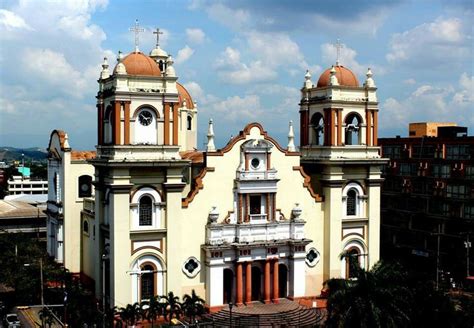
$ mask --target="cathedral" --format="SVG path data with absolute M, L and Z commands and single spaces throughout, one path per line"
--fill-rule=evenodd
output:
M 49 143 L 48 177 L 50 186 L 47 212 L 48 252 L 94 291 L 97 298 L 112 307 L 142 301 L 171 291 L 180 296 L 194 289 L 212 309 L 231 303 L 243 305 L 256 301 L 271 303 L 283 298 L 296 299 L 320 295 L 324 280 L 334 277 L 351 277 L 355 265 L 368 269 L 379 260 L 381 166 L 385 162 L 377 145 L 378 107 L 375 82 L 369 69 L 362 85 L 351 70 L 338 63 L 324 71 L 315 84 L 309 72 L 305 75 L 299 104 L 295 104 L 295 111 L 299 108 L 300 145 L 296 148 L 292 121 L 288 127 L 288 143 L 282 146 L 258 123 L 249 123 L 220 150 L 215 147 L 213 120 L 209 120 L 206 149 L 197 150 L 197 122 L 199 110 L 191 95 L 178 80 L 171 56 L 158 45 L 147 55 L 138 49 L 126 55 L 119 54 L 114 68 L 104 59 L 98 81 L 97 106 L 97 151 L 74 151 L 65 131 L 53 130 Z

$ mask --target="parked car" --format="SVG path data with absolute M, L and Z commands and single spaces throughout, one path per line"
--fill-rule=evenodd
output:
M 7 328 L 14 328 L 21 327 L 21 324 L 18 318 L 17 314 L 12 313 L 5 315 L 5 324 Z

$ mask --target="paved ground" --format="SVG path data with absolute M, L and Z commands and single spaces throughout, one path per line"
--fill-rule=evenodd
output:
M 232 315 L 228 306 L 216 313 L 206 316 L 209 327 L 277 327 L 316 327 L 322 324 L 325 318 L 325 310 L 303 306 L 296 302 L 285 299 L 281 299 L 279 303 L 265 304 L 258 302 L 253 303 L 249 306 L 232 307 Z

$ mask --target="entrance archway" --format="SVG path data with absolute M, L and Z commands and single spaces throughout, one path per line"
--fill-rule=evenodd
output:
M 287 298 L 288 294 L 287 281 L 288 283 L 288 270 L 285 264 L 279 264 L 278 272 L 279 276 L 279 294 L 280 298 Z
M 224 269 L 223 290 L 223 298 L 224 304 L 229 304 L 227 303 L 233 302 L 233 297 L 232 293 L 233 289 L 233 282 L 234 278 L 232 270 L 227 268 L 228 269 Z
M 253 265 L 252 270 L 252 301 L 258 301 L 262 299 L 261 286 L 261 277 L 262 277 L 260 268 Z

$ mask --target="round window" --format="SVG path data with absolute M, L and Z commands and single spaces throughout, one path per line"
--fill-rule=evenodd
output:
M 260 164 L 260 160 L 258 158 L 254 158 L 251 160 L 251 164 L 252 168 L 256 169 L 258 168 Z

